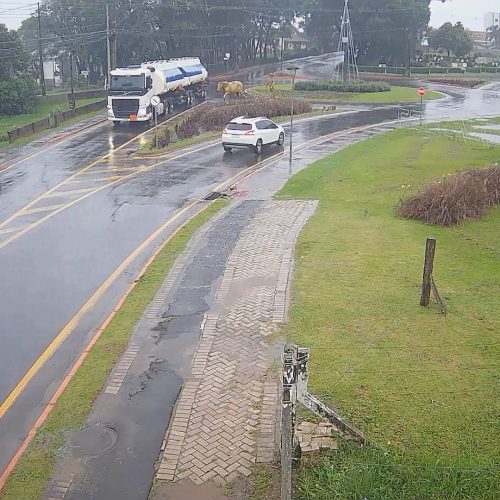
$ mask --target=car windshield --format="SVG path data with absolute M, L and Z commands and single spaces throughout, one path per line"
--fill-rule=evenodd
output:
M 233 122 L 228 124 L 227 128 L 228 130 L 243 131 L 247 131 L 252 130 L 252 125 L 247 123 L 233 123 Z
M 113 91 L 143 91 L 145 88 L 145 74 L 139 75 L 126 75 L 112 76 L 110 90 Z

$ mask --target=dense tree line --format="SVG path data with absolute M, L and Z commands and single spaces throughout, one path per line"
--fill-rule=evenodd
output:
M 117 41 L 117 65 L 131 64 L 149 60 L 186 55 L 200 55 L 207 64 L 222 64 L 225 53 L 230 52 L 232 66 L 245 64 L 252 60 L 279 56 L 280 37 L 289 36 L 294 29 L 291 23 L 293 19 L 301 19 L 305 30 L 317 51 L 326 52 L 336 48 L 344 1 L 340 0 L 74 0 L 44 0 L 41 5 L 42 39 L 46 54 L 62 58 L 72 52 L 78 70 L 88 69 L 92 78 L 106 72 L 106 4 L 110 10 L 111 30 Z M 408 44 L 415 45 L 426 28 L 430 17 L 429 0 L 352 0 L 351 5 L 351 20 L 360 62 L 374 63 L 383 60 L 388 63 L 399 64 L 405 60 Z M 35 14 L 25 21 L 18 32 L 31 53 L 36 54 L 37 44 L 37 20 Z

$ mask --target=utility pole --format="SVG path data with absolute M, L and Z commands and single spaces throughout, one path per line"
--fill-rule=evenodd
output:
M 39 59 L 39 63 L 40 67 L 39 74 L 42 96 L 46 96 L 46 90 L 44 70 L 43 51 L 41 24 L 40 5 L 38 2 L 37 7 L 38 29 L 38 41 Z
M 116 69 L 118 67 L 117 56 L 117 0 L 113 0 L 113 21 L 112 44 L 112 69 Z
M 73 70 L 73 50 L 71 50 L 70 55 L 70 96 L 69 103 L 70 109 L 74 109 L 76 106 L 74 94 L 74 82 L 73 77 L 74 79 Z
M 411 78 L 411 42 L 412 34 L 410 31 L 408 34 L 408 38 L 407 57 L 407 70 L 408 78 Z
M 109 90 L 111 83 L 111 41 L 110 26 L 109 11 L 109 7 L 110 6 L 106 5 L 106 13 L 107 39 L 106 37 L 107 43 L 107 86 Z

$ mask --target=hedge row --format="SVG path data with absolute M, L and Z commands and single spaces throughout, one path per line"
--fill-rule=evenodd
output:
M 391 90 L 391 86 L 387 82 L 371 81 L 345 82 L 337 81 L 301 81 L 296 83 L 295 88 L 301 91 L 327 91 L 351 93 L 367 93 L 386 92 Z

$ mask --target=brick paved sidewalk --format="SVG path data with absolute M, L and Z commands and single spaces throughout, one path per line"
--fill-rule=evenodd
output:
M 229 259 L 218 293 L 215 305 L 206 315 L 202 327 L 202 336 L 194 358 L 191 374 L 183 388 L 167 432 L 156 480 L 161 483 L 191 480 L 196 486 L 211 480 L 221 484 L 234 480 L 238 475 L 249 476 L 255 463 L 272 461 L 275 457 L 277 416 L 279 411 L 278 398 L 279 375 L 273 367 L 281 352 L 281 345 L 270 341 L 269 337 L 286 318 L 288 284 L 291 271 L 294 245 L 299 232 L 316 207 L 316 202 L 300 201 L 272 201 L 260 210 L 241 235 Z

